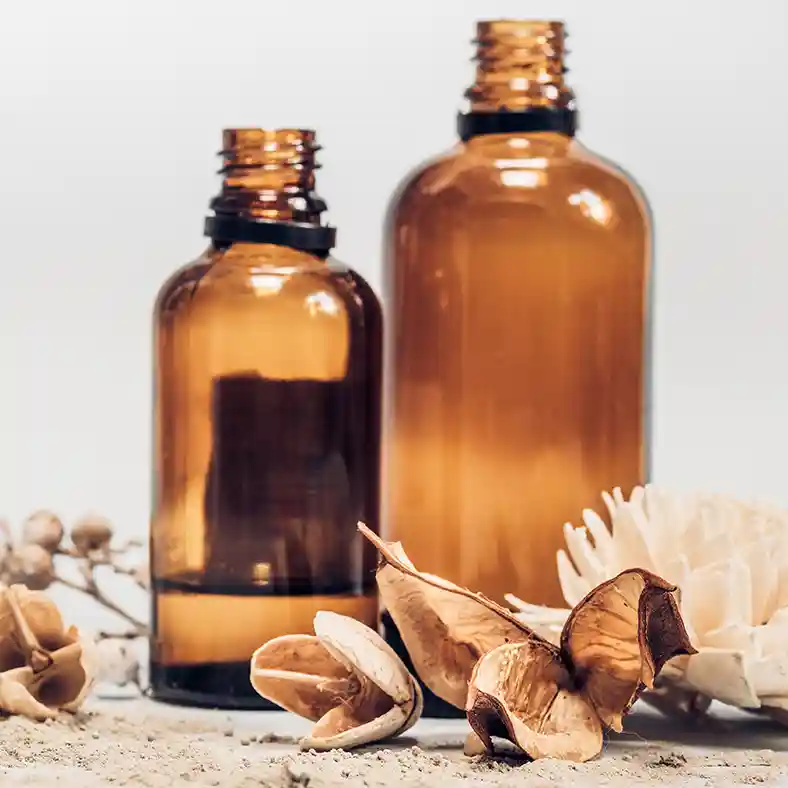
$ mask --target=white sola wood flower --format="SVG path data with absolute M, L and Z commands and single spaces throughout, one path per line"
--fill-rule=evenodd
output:
M 663 671 L 662 678 L 680 688 L 744 709 L 759 710 L 788 721 L 788 511 L 766 504 L 747 503 L 716 495 L 675 496 L 651 485 L 635 488 L 627 501 L 619 489 L 601 494 L 612 524 L 612 531 L 594 510 L 583 511 L 583 526 L 564 525 L 566 548 L 557 553 L 558 573 L 563 594 L 570 609 L 594 587 L 632 566 L 649 570 L 679 587 L 681 611 L 697 655 L 675 658 Z M 532 605 L 510 595 L 507 600 L 518 609 L 522 620 L 548 638 L 555 640 L 569 611 Z

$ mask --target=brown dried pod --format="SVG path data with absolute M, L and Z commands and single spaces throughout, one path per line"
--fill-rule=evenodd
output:
M 52 553 L 57 550 L 64 536 L 64 527 L 62 522 L 54 512 L 43 510 L 39 510 L 30 515 L 24 522 L 22 528 L 21 540 L 23 544 L 37 545 Z
M 292 712 L 315 722 L 313 729 L 300 743 L 302 749 L 330 750 L 336 748 L 348 749 L 399 735 L 413 726 L 421 714 L 423 703 L 421 689 L 394 652 L 376 632 L 354 619 L 327 611 L 319 611 L 314 618 L 315 635 L 292 635 L 275 638 L 257 649 L 251 659 L 250 679 L 253 687 L 261 696 Z
M 498 647 L 483 656 L 475 666 L 469 688 L 466 709 L 471 727 L 492 753 L 494 736 L 509 740 L 533 758 L 548 757 L 585 761 L 601 752 L 603 727 L 622 730 L 622 718 L 646 687 L 650 689 L 664 664 L 674 656 L 697 653 L 690 643 L 674 594 L 677 588 L 643 569 L 631 569 L 596 587 L 573 609 L 562 630 L 560 647 L 542 640 Z
M 531 758 L 550 757 L 584 761 L 601 752 L 603 727 L 621 730 L 622 718 L 645 688 L 651 687 L 662 666 L 674 656 L 694 653 L 674 595 L 677 588 L 645 570 L 631 569 L 594 589 L 573 609 L 563 628 L 559 647 L 535 633 L 508 611 L 486 598 L 442 579 L 416 570 L 399 543 L 386 543 L 359 522 L 359 529 L 382 554 L 376 577 L 383 602 L 397 626 L 420 678 L 436 695 L 465 710 L 474 733 L 467 746 L 472 750 L 481 742 L 488 753 L 493 753 L 493 737 L 508 739 Z
M 475 664 L 482 655 L 503 644 L 541 639 L 511 613 L 487 598 L 435 576 L 417 571 L 406 555 L 400 543 L 385 542 L 360 522 L 358 528 L 379 550 L 381 558 L 376 577 L 382 600 L 398 629 L 418 675 L 427 687 L 440 698 L 458 708 L 465 708 L 469 681 Z
M 71 541 L 79 554 L 84 555 L 108 549 L 113 533 L 113 529 L 109 520 L 99 515 L 92 514 L 84 517 L 75 523 L 70 533 Z
M 74 627 L 65 628 L 56 604 L 44 594 L 19 585 L 0 589 L 0 710 L 13 714 L 20 714 L 39 720 L 55 716 L 59 710 L 76 711 L 92 687 L 96 667 L 90 647 L 80 640 L 78 632 Z

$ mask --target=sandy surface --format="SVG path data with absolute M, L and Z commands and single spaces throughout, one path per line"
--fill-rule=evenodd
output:
M 687 727 L 641 711 L 629 717 L 627 733 L 611 738 L 599 759 L 583 765 L 548 760 L 533 762 L 464 757 L 460 749 L 467 729 L 463 721 L 420 721 L 409 737 L 354 753 L 299 753 L 295 742 L 308 728 L 308 723 L 283 713 L 233 714 L 182 709 L 141 701 L 95 702 L 82 714 L 40 725 L 17 717 L 0 720 L 0 786 L 95 788 L 99 786 L 134 786 L 148 788 L 179 786 L 234 788 L 344 786 L 348 788 L 395 786 L 399 788 L 494 785 L 504 788 L 544 788 L 555 785 L 628 787 L 641 785 L 674 786 L 788 785 L 788 731 L 756 717 L 726 714 L 700 726 Z

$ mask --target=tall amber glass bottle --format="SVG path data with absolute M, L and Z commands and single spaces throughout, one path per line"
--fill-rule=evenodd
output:
M 648 359 L 648 304 L 651 234 L 648 206 L 633 181 L 619 168 L 593 154 L 575 138 L 577 119 L 574 96 L 564 80 L 564 26 L 559 22 L 499 20 L 478 23 L 475 84 L 466 92 L 470 107 L 459 118 L 459 144 L 410 173 L 394 197 L 386 222 L 384 288 L 387 376 L 384 523 L 388 538 L 401 540 L 416 566 L 503 601 L 509 591 L 533 603 L 564 605 L 557 580 L 556 560 L 565 521 L 578 522 L 584 507 L 599 507 L 601 491 L 619 485 L 626 491 L 646 478 Z
M 378 527 L 381 321 L 378 299 L 362 278 L 330 257 L 336 231 L 321 222 L 325 204 L 314 192 L 316 139 L 312 131 L 243 129 L 224 132 L 224 183 L 205 226 L 211 244 L 199 259 L 177 272 L 161 289 L 155 306 L 154 477 L 151 547 L 153 581 L 152 694 L 156 699 L 226 708 L 263 708 L 268 705 L 251 688 L 248 663 L 254 649 L 268 639 L 282 634 L 311 632 L 314 613 L 321 608 L 351 615 L 374 627 L 377 615 L 374 575 L 375 555 L 355 529 L 359 519 Z

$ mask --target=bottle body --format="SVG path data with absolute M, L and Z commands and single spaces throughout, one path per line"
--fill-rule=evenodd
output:
M 313 616 L 320 608 L 350 615 L 374 627 L 377 615 L 373 553 L 356 532 L 358 519 L 377 527 L 379 498 L 380 366 L 381 321 L 376 296 L 361 278 L 333 261 L 283 246 L 260 243 L 234 243 L 222 249 L 213 247 L 195 263 L 176 274 L 160 291 L 155 314 L 154 495 L 151 541 L 153 586 L 152 693 L 163 700 L 231 708 L 265 708 L 268 704 L 255 693 L 249 681 L 249 661 L 254 648 L 279 635 L 311 632 Z
M 573 137 L 553 132 L 513 132 L 475 136 L 411 176 L 394 199 L 387 218 L 384 287 L 387 364 L 384 520 L 387 538 L 401 541 L 416 566 L 501 601 L 510 592 L 531 603 L 564 606 L 556 573 L 556 551 L 563 546 L 562 524 L 578 520 L 585 507 L 596 506 L 601 490 L 642 484 L 646 471 L 647 311 L 651 237 L 647 205 L 627 177 L 583 148 Z

